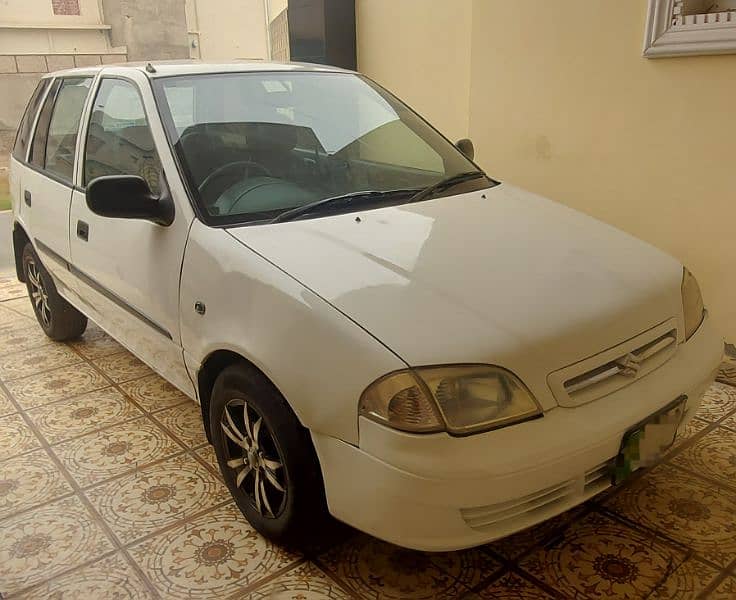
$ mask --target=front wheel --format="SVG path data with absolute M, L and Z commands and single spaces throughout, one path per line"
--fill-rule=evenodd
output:
M 41 262 L 31 244 L 27 243 L 23 250 L 22 256 L 23 266 L 29 297 L 31 301 L 35 315 L 40 325 L 47 336 L 56 341 L 64 341 L 77 338 L 83 334 L 87 325 L 87 318 L 64 299 L 58 292 L 52 278 Z
M 298 545 L 309 542 L 314 532 L 329 520 L 320 468 L 308 431 L 302 426 L 280 393 L 260 374 L 243 363 L 228 367 L 218 376 L 213 389 L 209 414 L 212 438 L 220 469 L 231 493 L 241 511 L 253 527 L 264 536 L 277 542 Z

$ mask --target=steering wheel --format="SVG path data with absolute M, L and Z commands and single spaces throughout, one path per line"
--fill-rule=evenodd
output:
M 242 176 L 246 178 L 250 176 L 250 169 L 254 168 L 267 177 L 271 177 L 271 173 L 263 166 L 251 160 L 242 160 L 228 163 L 217 168 L 204 179 L 198 188 L 201 196 L 206 197 L 206 192 L 209 186 L 210 186 L 219 179 L 242 172 Z

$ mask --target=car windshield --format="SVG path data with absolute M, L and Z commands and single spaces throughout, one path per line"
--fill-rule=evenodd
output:
M 477 171 L 477 167 L 414 112 L 376 84 L 356 74 L 321 72 L 255 72 L 166 77 L 154 81 L 156 96 L 169 139 L 205 221 L 224 224 L 269 221 L 292 209 L 316 203 L 320 208 L 304 216 L 351 211 L 357 204 L 362 208 L 408 202 L 414 194 L 448 178 Z M 493 183 L 485 177 L 460 177 L 451 192 L 439 185 L 437 195 L 487 187 Z M 346 196 L 345 202 L 320 201 Z

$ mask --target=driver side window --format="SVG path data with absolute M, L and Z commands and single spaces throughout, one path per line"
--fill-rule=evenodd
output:
M 141 98 L 135 85 L 125 80 L 108 78 L 102 80 L 95 99 L 88 129 L 85 148 L 84 179 L 85 185 L 97 177 L 107 175 L 137 175 L 143 177 L 156 195 L 160 192 L 159 180 L 161 165 L 158 157 Z

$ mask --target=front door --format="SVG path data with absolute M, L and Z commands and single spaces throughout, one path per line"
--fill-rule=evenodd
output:
M 166 227 L 143 220 L 102 217 L 91 212 L 86 203 L 84 187 L 96 177 L 107 175 L 138 175 L 146 180 L 155 194 L 167 188 L 166 179 L 177 176 L 169 153 L 169 169 L 164 168 L 154 140 L 159 139 L 159 147 L 166 151 L 163 131 L 158 121 L 151 91 L 143 73 L 138 77 L 122 78 L 103 75 L 97 82 L 94 99 L 87 111 L 79 172 L 80 187 L 73 192 L 70 220 L 71 263 L 79 282 L 80 293 L 93 319 L 146 363 L 190 396 L 194 396 L 193 387 L 184 367 L 179 330 L 179 280 L 183 255 L 192 216 L 183 194 L 173 194 L 176 210 L 174 222 Z

